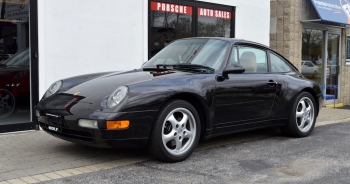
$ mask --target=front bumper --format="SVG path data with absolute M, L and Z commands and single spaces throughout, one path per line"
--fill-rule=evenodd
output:
M 78 122 L 79 119 L 92 119 L 90 114 L 90 118 L 84 117 L 78 117 L 74 115 L 64 116 L 57 116 L 49 114 L 39 109 L 40 116 L 38 118 L 40 127 L 46 132 L 54 136 L 62 139 L 68 141 L 101 148 L 142 148 L 147 145 L 148 139 L 152 126 L 156 111 L 135 112 L 103 113 L 99 113 L 98 116 L 94 116 L 98 121 L 99 129 L 94 129 L 79 127 Z M 112 120 L 107 117 L 114 117 L 113 120 L 130 120 L 130 125 L 127 129 L 119 130 L 108 130 L 104 127 L 106 120 Z

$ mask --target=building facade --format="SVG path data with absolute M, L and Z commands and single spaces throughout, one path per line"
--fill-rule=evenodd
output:
M 90 73 L 127 70 L 138 68 L 151 57 L 174 40 L 189 37 L 224 37 L 241 38 L 269 45 L 270 0 L 264 0 L 156 0 L 131 0 L 127 1 L 105 0 L 5 0 L 0 3 L 0 60 L 0 133 L 3 132 L 38 129 L 34 107 L 53 82 L 68 77 Z
M 270 21 L 270 47 L 282 54 L 294 64 L 304 76 L 319 83 L 323 86 L 323 91 L 325 98 L 325 104 L 350 105 L 350 82 L 348 78 L 350 75 L 349 54 L 349 49 L 347 39 L 350 32 L 348 26 L 350 23 L 350 4 L 344 0 L 271 0 L 270 4 L 271 8 Z

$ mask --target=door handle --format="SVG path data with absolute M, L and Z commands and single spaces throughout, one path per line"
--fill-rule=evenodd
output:
M 272 80 L 269 80 L 266 84 L 270 85 L 272 87 L 278 83 Z

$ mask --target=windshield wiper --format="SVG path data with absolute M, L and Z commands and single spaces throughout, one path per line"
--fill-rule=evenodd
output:
M 157 68 L 143 68 L 143 71 L 164 71 L 173 70 L 174 66 L 175 65 L 169 65 L 159 64 L 161 65 L 156 65 Z
M 216 70 L 212 68 L 207 66 L 195 64 L 183 64 L 169 65 L 159 64 L 161 65 L 156 65 L 157 68 L 143 68 L 143 71 L 154 71 L 159 72 L 172 70 L 176 70 L 192 72 L 199 73 L 214 73 L 215 71 Z
M 207 66 L 195 64 L 180 64 L 176 65 L 173 65 L 173 68 L 177 70 L 187 71 L 199 73 L 214 73 L 215 71 L 216 70 L 212 68 Z

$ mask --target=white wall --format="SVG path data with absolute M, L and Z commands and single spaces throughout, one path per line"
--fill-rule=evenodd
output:
M 148 0 L 142 0 L 38 0 L 38 19 L 39 41 L 39 92 L 40 98 L 52 83 L 60 79 L 82 74 L 108 71 L 125 70 L 139 68 L 143 62 L 147 60 L 148 44 Z M 236 38 L 241 38 L 269 45 L 270 0 L 200 0 L 203 2 L 207 2 L 232 6 L 236 6 L 236 28 L 235 30 Z
M 270 13 L 270 0 L 199 0 L 202 2 L 207 2 L 211 3 L 227 5 L 236 7 L 236 20 L 235 37 L 244 39 L 260 43 L 269 46 Z
M 140 67 L 143 62 L 147 60 L 147 9 L 148 3 L 143 0 L 127 0 L 123 1 L 117 0 L 38 0 L 39 57 L 39 92 L 40 98 L 49 86 L 55 81 L 60 79 L 82 74 L 109 71 L 126 70 Z

